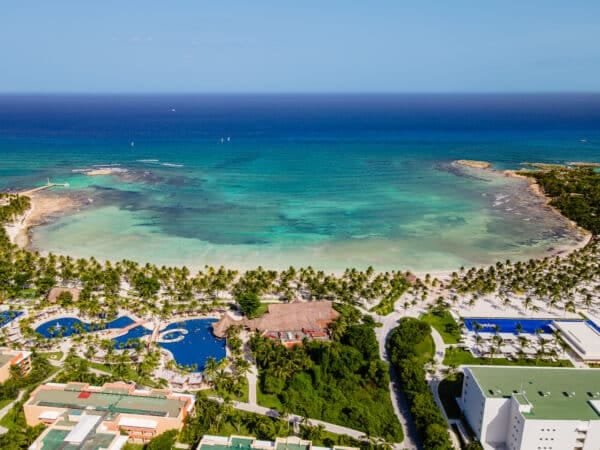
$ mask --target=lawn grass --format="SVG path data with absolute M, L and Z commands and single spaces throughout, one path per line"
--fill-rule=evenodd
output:
M 123 448 L 123 450 L 143 450 L 145 446 L 144 444 L 136 444 L 127 442 Z
M 261 406 L 280 411 L 284 408 L 283 407 L 277 395 L 275 394 L 267 394 L 263 392 L 260 386 L 260 383 L 257 383 L 257 403 Z
M 440 310 L 436 311 L 430 312 L 421 316 L 420 319 L 427 323 L 437 330 L 446 344 L 457 344 L 460 339 L 460 328 L 448 310 Z
M 467 350 L 459 348 L 447 348 L 443 364 L 447 366 L 474 365 L 512 366 L 533 366 L 556 367 L 573 367 L 570 361 L 566 360 L 562 360 L 554 361 L 542 359 L 526 359 L 510 360 L 506 358 L 478 358 L 474 356 Z
M 425 339 L 414 347 L 419 357 L 423 364 L 425 364 L 431 360 L 434 356 L 435 352 L 435 345 L 433 339 L 431 335 L 427 335 Z
M 461 416 L 461 411 L 456 401 L 456 397 L 460 397 L 462 390 L 462 385 L 464 376 L 461 372 L 457 374 L 451 375 L 441 381 L 438 387 L 438 393 L 446 414 L 449 419 L 459 419 Z
M 39 354 L 50 360 L 54 360 L 56 361 L 60 360 L 63 356 L 63 352 L 42 352 Z

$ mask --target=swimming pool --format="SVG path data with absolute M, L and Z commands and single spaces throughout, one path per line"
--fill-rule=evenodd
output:
M 180 328 L 185 329 L 189 332 L 186 334 L 179 332 L 172 332 L 168 334 L 169 341 L 183 335 L 183 339 L 173 342 L 159 342 L 159 345 L 171 352 L 177 364 L 184 366 L 195 366 L 198 372 L 203 371 L 209 356 L 219 360 L 226 356 L 226 343 L 225 339 L 217 339 L 212 332 L 212 324 L 218 320 L 214 319 L 194 319 L 185 321 L 173 323 L 161 330 L 161 335 L 170 330 L 174 330 Z
M 18 317 L 23 314 L 23 311 L 10 310 L 8 311 L 4 311 L 0 312 L 0 328 L 6 325 Z
M 152 334 L 152 331 L 141 325 L 136 327 L 129 330 L 126 334 L 113 338 L 113 343 L 114 341 L 115 348 L 127 348 L 132 346 L 127 345 L 127 341 L 135 339 L 139 339 L 145 336 Z
M 479 332 L 491 332 L 510 333 L 535 334 L 539 329 L 543 333 L 552 333 L 551 324 L 556 321 L 582 321 L 577 319 L 535 319 L 513 318 L 496 318 L 474 317 L 464 318 L 465 327 L 470 331 L 475 331 L 479 323 Z
M 83 321 L 77 318 L 68 317 L 64 317 L 47 321 L 38 326 L 35 331 L 46 338 L 65 337 L 84 332 L 96 331 L 106 329 L 116 329 L 125 327 L 135 322 L 129 316 L 122 316 L 104 324 L 100 323 L 91 324 Z

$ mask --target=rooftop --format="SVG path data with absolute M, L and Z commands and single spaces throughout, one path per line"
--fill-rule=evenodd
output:
M 600 420 L 600 415 L 594 408 L 591 402 L 600 399 L 600 370 L 594 369 L 569 368 L 505 367 L 493 366 L 466 366 L 476 379 L 485 396 L 489 398 L 506 398 L 514 396 L 521 405 L 531 404 L 531 412 L 523 412 L 523 416 L 528 419 L 573 420 Z
M 248 320 L 245 323 L 249 328 L 264 331 L 317 330 L 327 328 L 328 325 L 339 316 L 339 313 L 333 309 L 333 304 L 329 301 L 313 301 L 309 302 L 296 302 L 285 304 L 268 304 L 268 312 L 261 317 L 256 319 Z
M 561 332 L 564 339 L 584 360 L 600 360 L 600 333 L 588 323 L 583 321 L 575 322 L 557 321 L 552 324 Z
M 228 437 L 220 436 L 204 435 L 196 450 L 290 450 L 309 450 L 317 448 L 324 450 L 332 450 L 332 449 L 321 447 L 313 447 L 311 441 L 303 440 L 297 437 L 278 438 L 274 441 L 270 441 L 258 440 L 252 437 L 234 436 Z M 337 450 L 345 449 L 350 450 L 350 447 L 333 447 Z
M 86 416 L 78 423 L 72 423 L 53 426 L 44 433 L 34 442 L 30 448 L 34 450 L 97 450 L 110 448 L 117 449 L 122 447 L 125 441 L 117 432 L 110 432 L 102 429 L 99 416 Z
M 128 414 L 135 414 L 164 417 L 178 417 L 181 411 L 186 405 L 186 401 L 175 398 L 168 398 L 164 395 L 137 395 L 133 393 L 129 393 L 124 389 L 105 388 L 99 389 L 86 389 L 80 385 L 70 384 L 60 388 L 43 388 L 34 393 L 28 403 L 35 405 L 62 408 L 75 410 L 100 411 L 115 414 L 123 413 Z

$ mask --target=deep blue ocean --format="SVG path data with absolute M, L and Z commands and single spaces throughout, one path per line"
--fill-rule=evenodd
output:
M 77 199 L 77 208 L 35 229 L 32 246 L 42 250 L 111 259 L 129 258 L 144 261 L 201 267 L 205 264 L 224 264 L 236 267 L 307 265 L 337 271 L 349 266 L 425 270 L 438 270 L 492 262 L 499 258 L 529 258 L 574 241 L 574 237 L 557 217 L 540 212 L 540 204 L 523 193 L 523 183 L 504 177 L 458 170 L 449 163 L 457 159 L 490 160 L 497 169 L 520 168 L 522 162 L 600 161 L 600 94 L 535 95 L 102 95 L 0 96 L 0 189 L 18 189 L 39 185 L 47 180 L 69 182 L 70 188 L 55 190 L 52 195 L 67 195 Z M 90 176 L 81 171 L 106 165 L 123 170 L 112 175 Z

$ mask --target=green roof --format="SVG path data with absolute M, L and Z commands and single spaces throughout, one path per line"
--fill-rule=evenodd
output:
M 600 420 L 600 416 L 590 404 L 592 400 L 600 401 L 600 370 L 596 369 L 566 368 L 554 368 L 486 366 L 466 366 L 475 377 L 485 396 L 489 398 L 506 398 L 514 396 L 520 405 L 532 404 L 531 413 L 523 412 L 523 416 L 527 419 L 574 420 Z
M 276 449 L 277 450 L 308 450 L 310 446 L 300 444 L 286 443 L 278 443 Z
M 56 389 L 42 389 L 35 394 L 32 400 L 33 404 L 77 410 L 92 410 L 116 414 L 121 413 L 140 414 L 145 415 L 167 417 L 177 417 L 185 405 L 183 401 L 176 399 L 171 399 L 140 395 L 134 395 L 101 391 L 102 392 L 92 391 L 89 396 L 82 396 L 80 391 Z
M 64 442 L 64 440 L 69 433 L 69 430 L 50 430 L 44 438 L 43 441 L 42 450 L 56 450 L 60 449 Z

